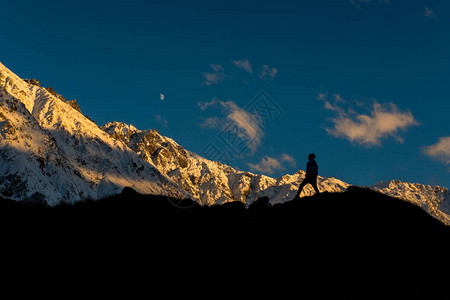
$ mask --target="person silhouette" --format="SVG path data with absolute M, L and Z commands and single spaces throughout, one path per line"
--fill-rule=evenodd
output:
M 306 169 L 306 175 L 304 179 L 300 185 L 296 195 L 295 198 L 300 198 L 300 196 L 301 192 L 306 184 L 311 184 L 317 194 L 320 194 L 320 192 L 317 185 L 318 167 L 317 162 L 316 164 L 315 157 L 316 157 L 314 153 L 310 153 L 308 157 L 308 161 Z

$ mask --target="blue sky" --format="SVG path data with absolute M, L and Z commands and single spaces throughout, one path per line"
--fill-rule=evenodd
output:
M 114 120 L 133 124 L 140 129 L 157 129 L 189 150 L 232 165 L 239 169 L 278 176 L 305 168 L 307 154 L 316 152 L 321 175 L 335 177 L 353 184 L 372 184 L 383 180 L 398 179 L 404 181 L 450 186 L 450 126 L 448 120 L 450 109 L 450 1 L 420 0 L 212 1 L 1 1 L 0 61 L 22 78 L 36 78 L 45 86 L 51 86 L 68 99 L 77 99 L 83 112 L 101 125 Z M 162 92 L 166 99 L 159 100 Z

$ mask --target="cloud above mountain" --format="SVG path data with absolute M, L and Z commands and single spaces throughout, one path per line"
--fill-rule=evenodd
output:
M 293 157 L 285 153 L 278 157 L 279 158 L 275 158 L 268 156 L 264 156 L 259 163 L 253 164 L 248 162 L 248 166 L 252 169 L 251 170 L 259 172 L 264 174 L 271 175 L 276 171 L 283 170 L 288 166 L 293 167 L 297 164 Z
M 231 100 L 223 101 L 217 98 L 213 98 L 210 102 L 198 102 L 197 104 L 200 109 L 204 111 L 209 108 L 216 107 L 220 107 L 220 114 L 225 117 L 221 117 L 215 116 L 205 119 L 201 125 L 202 128 L 221 129 L 225 131 L 229 130 L 229 133 L 235 135 L 244 143 L 246 144 L 253 154 L 261 144 L 261 140 L 264 136 L 264 132 L 260 123 L 253 115 L 242 108 L 237 104 Z
M 442 162 L 443 164 L 450 165 L 450 136 L 445 136 L 447 137 L 441 137 L 437 143 L 423 148 L 424 153 L 430 157 L 438 160 Z
M 367 107 L 363 102 L 356 100 L 354 101 L 356 108 L 364 108 L 369 113 L 360 113 L 356 112 L 354 107 L 346 107 L 346 101 L 338 94 L 333 94 L 333 103 L 329 101 L 327 94 L 319 94 L 318 99 L 324 102 L 324 108 L 333 112 L 337 115 L 330 120 L 333 122 L 333 127 L 325 129 L 329 134 L 338 138 L 344 138 L 354 143 L 369 147 L 372 146 L 380 146 L 383 138 L 392 137 L 401 143 L 404 141 L 398 132 L 406 130 L 411 126 L 415 126 L 419 124 L 410 111 L 403 112 L 393 103 L 382 104 L 373 100 L 373 105 Z

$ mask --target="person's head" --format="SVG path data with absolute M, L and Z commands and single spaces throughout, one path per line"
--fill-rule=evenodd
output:
M 309 153 L 308 160 L 314 160 L 315 158 L 316 157 L 314 153 L 311 153 L 310 155 Z

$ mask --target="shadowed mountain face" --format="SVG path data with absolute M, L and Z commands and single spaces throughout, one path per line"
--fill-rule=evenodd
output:
M 188 199 L 181 203 L 176 199 L 159 196 L 143 196 L 128 188 L 120 195 L 94 202 L 79 202 L 73 206 L 65 205 L 54 207 L 22 204 L 7 200 L 1 201 L 0 218 L 4 229 L 3 241 L 7 248 L 9 257 L 19 257 L 21 263 L 32 261 L 37 267 L 58 268 L 62 261 L 65 269 L 82 270 L 96 264 L 102 274 L 109 270 L 134 277 L 135 267 L 155 276 L 150 283 L 175 284 L 181 293 L 214 291 L 224 295 L 228 293 L 253 296 L 269 293 L 273 295 L 352 295 L 364 298 L 374 295 L 413 295 L 425 296 L 448 295 L 447 286 L 443 284 L 449 252 L 450 228 L 430 216 L 420 208 L 409 203 L 368 190 L 350 187 L 345 193 L 327 193 L 279 204 L 268 206 L 268 199 L 262 198 L 246 209 L 242 203 L 236 202 L 208 207 L 196 205 Z

